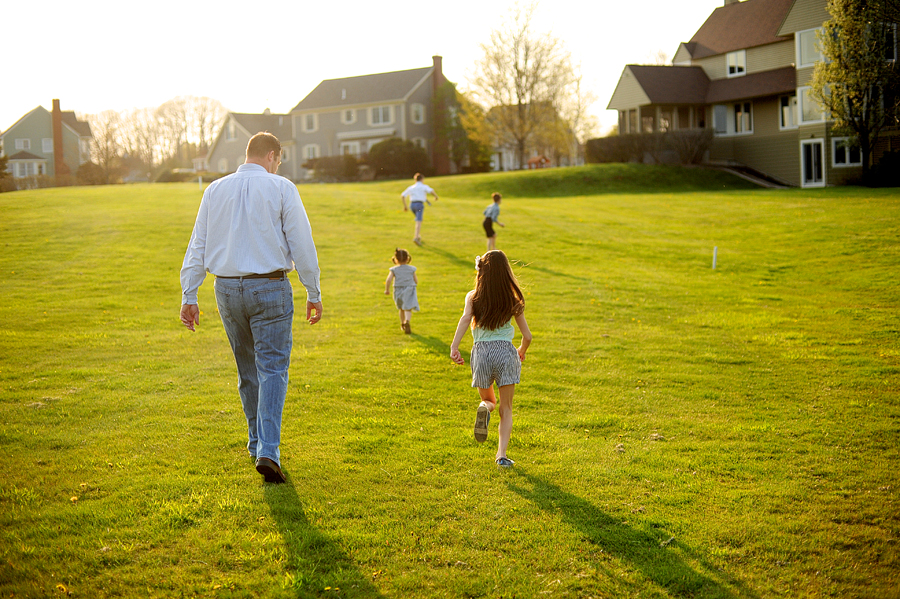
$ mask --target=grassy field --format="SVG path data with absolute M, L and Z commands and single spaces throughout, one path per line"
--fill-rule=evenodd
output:
M 179 270 L 201 194 L 196 183 L 23 191 L 0 195 L 0 590 L 1 597 L 705 597 L 900 597 L 900 193 L 895 189 L 757 190 L 723 174 L 673 168 L 613 165 L 428 180 L 442 198 L 425 213 L 422 248 L 411 245 L 413 218 L 402 210 L 399 194 L 407 182 L 301 186 L 319 250 L 325 315 L 315 327 L 296 320 L 291 380 L 284 417 L 282 457 L 288 485 L 265 485 L 247 455 L 234 366 L 215 307 L 211 277 L 200 290 L 201 327 L 192 335 L 179 324 Z M 471 438 L 477 397 L 467 368 L 451 365 L 448 347 L 484 243 L 479 217 L 493 190 L 504 194 L 497 245 L 515 261 L 534 338 L 516 394 L 510 471 L 494 466 L 496 429 L 482 446 Z M 408 248 L 418 269 L 421 312 L 413 315 L 411 336 L 400 333 L 395 307 L 382 288 L 396 246 Z

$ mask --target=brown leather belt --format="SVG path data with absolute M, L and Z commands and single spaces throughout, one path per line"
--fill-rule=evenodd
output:
M 286 275 L 285 271 L 280 270 L 269 273 L 263 274 L 253 274 L 241 276 L 220 276 L 216 275 L 217 278 L 226 279 L 283 279 Z

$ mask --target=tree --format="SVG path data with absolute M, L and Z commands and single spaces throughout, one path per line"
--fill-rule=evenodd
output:
M 108 110 L 96 115 L 88 115 L 88 120 L 92 131 L 91 150 L 93 162 L 102 168 L 104 183 L 109 184 L 118 181 L 120 174 L 120 160 L 121 156 L 120 133 L 121 116 L 113 110 Z
M 8 156 L 0 156 L 0 192 L 16 190 L 13 182 L 13 178 L 11 173 L 7 171 L 8 165 Z
M 524 166 L 529 145 L 542 128 L 553 127 L 558 115 L 559 100 L 573 78 L 570 58 L 561 41 L 551 34 L 534 34 L 531 25 L 537 4 L 533 2 L 524 7 L 516 3 L 511 12 L 511 19 L 492 32 L 488 43 L 480 45 L 484 55 L 476 65 L 476 74 L 470 83 L 472 93 L 482 105 L 492 107 L 488 112 L 487 121 L 493 132 L 498 145 L 510 144 L 514 147 L 520 168 Z
M 833 121 L 832 131 L 854 137 L 862 156 L 863 179 L 866 180 L 871 166 L 872 151 L 883 128 L 897 123 L 898 111 L 896 60 L 891 61 L 887 58 L 896 58 L 895 27 L 900 11 L 900 0 L 829 0 L 826 7 L 832 18 L 825 23 L 819 39 L 824 60 L 816 64 L 811 85 L 811 94 L 822 106 Z
M 490 148 L 491 136 L 486 130 L 483 109 L 458 90 L 455 84 L 446 80 L 439 89 L 434 101 L 436 105 L 447 106 L 442 118 L 435 123 L 436 136 L 449 140 L 449 155 L 458 172 L 483 172 L 489 170 L 491 154 Z

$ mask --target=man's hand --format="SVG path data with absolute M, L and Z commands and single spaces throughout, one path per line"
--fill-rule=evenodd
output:
M 184 326 L 191 331 L 195 331 L 195 325 L 199 325 L 199 306 L 196 304 L 183 304 L 180 313 L 180 319 Z
M 306 318 L 309 324 L 315 324 L 321 319 L 323 307 L 321 302 L 317 302 L 315 303 L 307 301 Z

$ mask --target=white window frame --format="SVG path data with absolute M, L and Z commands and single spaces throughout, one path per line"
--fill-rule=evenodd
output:
M 15 146 L 16 150 L 31 150 L 31 140 L 28 138 L 17 138 L 15 141 Z
M 46 154 L 53 154 L 53 138 L 42 138 L 42 152 Z
M 817 32 L 823 30 L 822 26 L 817 28 L 795 32 L 796 64 L 798 69 L 801 68 L 811 67 L 823 59 L 822 53 L 818 41 Z M 816 56 L 811 62 L 803 62 L 803 41 L 807 35 L 811 35 L 814 40 L 814 48 Z
M 393 124 L 394 120 L 394 111 L 392 105 L 385 105 L 381 106 L 377 106 L 369 108 L 369 126 L 381 126 Z M 387 112 L 388 120 L 383 120 L 385 110 Z M 378 119 L 376 119 L 376 114 L 378 114 Z
M 740 51 L 729 52 L 726 56 L 727 63 L 726 64 L 727 70 L 726 68 L 727 77 L 729 78 L 745 76 L 747 73 L 746 54 L 746 50 L 738 50 Z
M 308 144 L 303 146 L 302 153 L 305 162 L 307 160 L 312 160 L 320 157 L 320 148 L 318 144 Z
M 341 112 L 341 122 L 344 124 L 352 124 L 356 122 L 357 118 L 357 111 L 354 109 L 343 109 Z
M 741 136 L 752 135 L 754 132 L 754 108 L 752 100 L 751 101 L 732 102 L 725 104 L 718 104 L 713 106 L 713 130 L 715 135 L 719 137 L 732 136 Z M 738 130 L 737 123 L 738 112 L 734 108 L 739 105 L 741 106 L 741 113 L 746 112 L 742 109 L 749 107 L 749 127 L 745 130 Z
M 352 155 L 356 157 L 360 157 L 360 145 L 359 141 L 346 141 L 340 143 L 340 155 Z
M 831 165 L 835 168 L 858 167 L 862 166 L 862 158 L 861 149 L 857 147 L 857 150 L 859 154 L 859 160 L 855 162 L 850 162 L 851 137 L 834 137 L 831 141 Z M 845 148 L 844 152 L 846 157 L 846 160 L 842 162 L 837 162 L 837 155 L 839 146 L 844 146 Z
M 801 187 L 806 188 L 825 187 L 826 183 L 826 177 L 825 160 L 824 155 L 822 157 L 822 167 L 821 180 L 817 182 L 813 182 L 807 183 L 804 178 L 804 148 L 808 145 L 820 145 L 823 155 L 825 150 L 824 141 L 823 139 L 817 138 L 818 139 L 801 140 L 800 145 L 800 175 Z
M 317 132 L 319 124 L 318 119 L 318 114 L 314 113 L 308 113 L 300 116 L 301 120 L 302 130 L 304 133 L 308 133 Z M 310 118 L 312 121 L 312 127 L 309 126 L 309 122 Z
M 219 158 L 217 165 L 217 171 L 220 173 L 224 173 L 228 171 L 228 162 L 227 158 Z
M 779 130 L 790 130 L 795 129 L 799 126 L 798 97 L 796 93 L 788 95 L 779 96 Z M 789 109 L 790 123 L 788 124 L 785 123 L 785 108 Z M 783 104 L 785 99 L 789 100 L 786 108 Z
M 419 137 L 415 137 L 410 140 L 417 146 L 427 151 L 428 150 L 427 146 L 427 142 L 425 138 Z
M 425 108 L 424 104 L 418 103 L 413 103 L 410 107 L 410 119 L 413 124 L 424 124 L 426 119 L 425 116 Z
M 237 139 L 237 129 L 236 124 L 233 120 L 229 120 L 226 126 L 225 141 L 233 141 Z M 225 172 L 224 170 L 220 172 Z
M 798 124 L 800 125 L 817 124 L 825 121 L 825 110 L 815 99 L 809 96 L 809 94 L 811 87 L 807 86 L 797 87 L 798 111 Z M 808 101 L 816 104 L 820 113 L 819 118 L 808 120 L 804 118 L 804 106 Z

